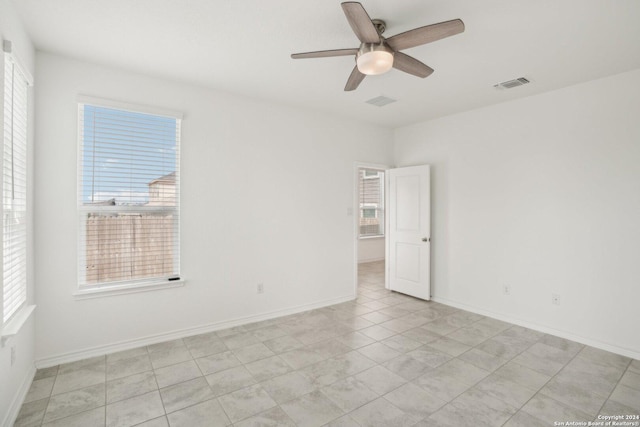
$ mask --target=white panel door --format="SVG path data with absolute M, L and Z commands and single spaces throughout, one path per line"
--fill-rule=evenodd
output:
M 389 179 L 388 194 L 389 203 L 388 208 L 388 262 L 389 286 L 391 290 L 426 300 L 430 300 L 430 168 L 427 164 L 419 166 L 391 169 L 387 171 Z

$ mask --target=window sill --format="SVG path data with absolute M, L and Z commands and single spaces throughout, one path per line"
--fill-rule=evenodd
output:
M 34 305 L 25 305 L 15 314 L 7 324 L 3 326 L 2 330 L 0 332 L 0 343 L 3 348 L 6 341 L 19 333 L 22 327 L 30 317 L 36 306 Z
M 186 280 L 180 279 L 181 280 L 169 281 L 158 281 L 146 282 L 133 285 L 124 285 L 104 286 L 99 288 L 87 289 L 78 289 L 73 294 L 76 300 L 79 300 L 129 294 L 134 293 L 152 291 L 185 286 Z
M 383 235 L 377 235 L 375 236 L 363 236 L 359 237 L 359 240 L 368 240 L 379 239 L 383 239 L 386 237 Z

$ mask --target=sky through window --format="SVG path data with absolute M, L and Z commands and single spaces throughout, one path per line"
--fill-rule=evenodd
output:
M 84 104 L 84 108 L 82 128 L 83 134 L 82 171 L 82 203 L 87 204 L 109 201 L 114 198 L 117 205 L 143 205 L 149 202 L 149 183 L 176 171 L 176 140 L 177 124 L 175 118 L 89 105 Z

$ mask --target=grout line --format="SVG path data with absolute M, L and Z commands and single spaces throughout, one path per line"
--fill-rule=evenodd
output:
M 157 392 L 163 407 L 163 410 L 165 414 L 165 419 L 167 414 L 165 403 L 161 393 L 159 385 L 157 381 L 156 373 L 151 360 L 150 359 L 150 354 L 148 348 L 148 346 L 144 346 L 147 353 L 147 357 L 149 357 L 149 362 L 151 366 L 151 371 L 153 374 L 153 379 L 156 385 L 156 390 Z M 168 418 L 167 421 L 168 423 Z
M 630 359 L 622 373 L 622 374 L 611 391 L 608 395 L 606 399 L 601 406 L 596 417 L 602 410 L 613 394 L 620 383 L 620 382 L 625 375 L 629 370 L 629 368 L 633 362 L 633 359 Z
M 566 363 L 563 366 L 563 367 L 538 389 L 534 395 L 529 399 L 520 407 L 516 413 L 518 412 L 525 406 L 547 386 L 557 375 L 565 369 L 565 367 L 578 357 L 579 354 L 587 347 L 583 345 L 581 349 Z M 568 407 L 575 410 L 572 406 L 565 403 L 557 400 L 552 397 L 545 395 L 547 394 L 541 393 L 545 396 L 550 399 L 554 400 L 563 406 Z M 536 372 L 540 372 L 520 364 L 516 362 L 513 362 L 519 365 L 532 370 Z M 528 413 L 527 414 L 539 420 L 541 419 Z M 544 335 L 538 339 L 536 343 L 540 341 L 544 336 Z M 508 422 L 515 414 L 506 421 Z M 520 353 L 521 354 L 528 350 L 528 349 Z

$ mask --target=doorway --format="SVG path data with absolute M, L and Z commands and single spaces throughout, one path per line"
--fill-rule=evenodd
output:
M 356 221 L 356 246 L 357 278 L 356 282 L 358 294 L 362 296 L 368 292 L 384 291 L 385 285 L 385 258 L 386 238 L 385 225 L 386 167 L 378 165 L 363 165 L 356 166 L 356 196 L 357 194 L 355 217 Z
M 431 286 L 430 179 L 430 165 L 423 165 L 390 169 L 383 166 L 357 164 L 354 170 L 355 186 L 354 209 L 355 241 L 355 295 L 369 297 L 368 292 L 382 293 L 394 291 L 424 300 L 431 300 Z

